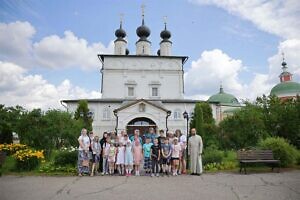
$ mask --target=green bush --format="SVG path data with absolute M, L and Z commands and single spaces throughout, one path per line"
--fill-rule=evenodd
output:
M 53 174 L 58 173 L 59 175 L 59 173 L 76 174 L 77 172 L 77 167 L 76 167 L 73 165 L 57 166 L 55 166 L 53 162 L 48 162 L 44 163 L 44 164 L 40 166 L 38 171 L 41 173 L 48 173 Z
M 288 143 L 284 138 L 276 137 L 270 137 L 266 139 L 259 142 L 259 147 L 261 147 L 263 149 L 269 149 L 273 151 L 274 157 L 275 159 L 279 159 L 281 162 L 281 166 L 285 167 L 296 163 L 297 161 L 297 155 L 298 153 L 296 148 Z
M 21 161 L 23 160 L 18 160 L 17 158 L 16 163 L 16 170 L 21 171 L 29 171 L 35 169 L 36 169 L 39 164 L 40 163 L 38 158 L 36 157 L 29 157 L 28 159 Z
M 208 163 L 205 165 L 204 166 L 204 170 L 210 171 L 225 170 L 229 170 L 234 169 L 238 166 L 237 163 L 238 162 L 226 161 L 228 162 L 214 163 Z
M 75 166 L 76 163 L 78 158 L 77 155 L 78 157 L 77 151 L 61 151 L 57 152 L 57 153 L 54 158 L 54 165 L 57 166 L 66 166 L 68 165 Z
M 208 147 L 205 151 L 204 149 L 202 160 L 203 158 L 203 165 L 205 165 L 209 163 L 221 163 L 223 161 L 224 153 L 225 152 L 215 149 L 217 148 L 212 147 Z

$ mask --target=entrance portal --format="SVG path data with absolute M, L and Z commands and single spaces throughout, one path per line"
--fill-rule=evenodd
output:
M 128 123 L 127 128 L 126 126 L 127 133 L 129 136 L 129 138 L 132 134 L 133 136 L 134 130 L 138 129 L 140 131 L 140 135 L 142 138 L 144 134 L 148 133 L 150 127 L 154 128 L 154 132 L 156 132 L 157 127 L 155 123 L 155 122 L 148 118 L 144 117 L 139 117 L 141 118 L 136 118 L 132 120 Z

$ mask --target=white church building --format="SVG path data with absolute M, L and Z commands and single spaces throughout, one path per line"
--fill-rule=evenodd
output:
M 110 55 L 97 55 L 102 64 L 101 72 L 102 76 L 101 92 L 103 97 L 96 99 L 87 99 L 90 111 L 93 112 L 93 130 L 97 135 L 101 135 L 106 131 L 118 131 L 125 130 L 131 135 L 135 129 L 140 129 L 142 134 L 152 127 L 157 131 L 161 129 L 165 131 L 174 131 L 178 129 L 185 133 L 186 131 L 186 121 L 183 117 L 183 112 L 185 111 L 190 114 L 193 112 L 194 106 L 199 100 L 184 99 L 184 65 L 188 58 L 187 56 L 175 56 L 171 54 L 172 46 L 172 42 L 170 41 L 171 33 L 167 29 L 166 25 L 160 36 L 162 38 L 157 55 L 152 54 L 151 47 L 151 43 L 148 39 L 151 32 L 149 28 L 145 24 L 143 15 L 142 25 L 138 27 L 136 31 L 138 38 L 136 45 L 136 55 L 131 55 L 127 48 L 126 33 L 120 22 L 120 28 L 115 31 L 116 40 L 114 42 L 114 54 Z M 75 112 L 79 99 L 73 100 L 62 100 L 62 103 L 66 105 L 69 112 Z
M 116 40 L 114 42 L 114 54 L 110 55 L 98 55 L 102 65 L 101 73 L 102 77 L 101 91 L 102 97 L 98 99 L 87 99 L 90 111 L 93 112 L 93 130 L 97 135 L 101 135 L 106 131 L 117 131 L 126 130 L 129 135 L 133 134 L 134 129 L 139 129 L 143 135 L 151 126 L 157 131 L 163 129 L 165 132 L 179 129 L 186 134 L 186 126 L 187 122 L 183 115 L 184 110 L 191 116 L 196 102 L 200 102 L 200 100 L 184 99 L 184 65 L 188 58 L 187 56 L 176 56 L 172 55 L 172 51 L 171 32 L 167 30 L 166 23 L 164 29 L 160 34 L 161 39 L 160 48 L 157 52 L 157 56 L 151 52 L 151 43 L 148 39 L 151 30 L 145 25 L 143 14 L 142 21 L 142 25 L 135 30 L 138 37 L 136 44 L 136 55 L 129 54 L 127 47 L 126 34 L 120 22 L 120 28 L 115 31 Z M 65 104 L 69 112 L 75 112 L 79 99 L 74 100 L 61 100 L 62 104 Z

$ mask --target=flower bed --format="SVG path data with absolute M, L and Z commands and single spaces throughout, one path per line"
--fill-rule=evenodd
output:
M 5 152 L 7 156 L 15 154 L 17 151 L 27 149 L 28 147 L 26 145 L 22 144 L 0 144 L 0 151 L 1 151 Z

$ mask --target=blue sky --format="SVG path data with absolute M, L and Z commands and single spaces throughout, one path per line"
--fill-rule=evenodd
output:
M 291 66 L 290 70 L 294 73 L 294 80 L 299 81 L 300 71 L 300 61 L 291 51 L 299 50 L 299 30 L 294 26 L 299 25 L 299 13 L 294 9 L 300 7 L 296 0 L 282 1 L 266 1 L 254 0 L 252 4 L 226 0 L 222 1 L 210 0 L 155 0 L 151 1 L 93 0 L 86 1 L 80 0 L 23 1 L 7 0 L 0 0 L 0 21 L 4 35 L 2 40 L 8 42 L 15 30 L 22 30 L 22 24 L 28 29 L 28 34 L 23 36 L 21 31 L 17 33 L 25 40 L 20 42 L 20 47 L 15 41 L 16 48 L 8 51 L 9 45 L 0 44 L 0 59 L 2 65 L 10 63 L 19 69 L 21 80 L 28 78 L 38 78 L 42 79 L 30 87 L 53 88 L 50 90 L 56 90 L 67 82 L 69 84 L 60 98 L 95 97 L 100 90 L 100 62 L 88 61 L 99 53 L 107 53 L 112 51 L 112 42 L 115 38 L 114 32 L 119 26 L 120 13 L 124 14 L 123 27 L 127 33 L 128 47 L 131 53 L 135 53 L 135 43 L 137 39 L 135 30 L 141 23 L 141 4 L 146 4 L 145 19 L 146 24 L 151 30 L 152 54 L 158 50 L 160 40 L 159 35 L 163 27 L 163 16 L 167 16 L 167 27 L 172 33 L 173 55 L 189 55 L 189 61 L 185 64 L 187 97 L 204 99 L 218 91 L 218 86 L 222 81 L 226 91 L 234 94 L 239 98 L 247 98 L 252 99 L 259 95 L 266 93 L 279 81 L 277 76 L 280 71 L 281 51 L 285 51 L 287 61 Z M 40 100 L 34 100 L 29 97 L 24 97 L 28 102 L 21 101 L 28 107 L 40 106 L 45 107 L 56 107 L 57 102 L 47 104 Z M 83 53 L 81 48 L 76 49 L 69 43 L 64 45 L 67 39 L 65 31 L 71 32 L 70 38 L 79 43 L 84 39 L 83 46 L 87 48 Z M 14 51 L 22 47 L 23 42 L 28 43 L 28 47 L 20 57 Z M 13 94 L 10 89 L 8 97 L 23 98 L 19 93 Z M 210 73 L 212 80 L 202 81 L 202 76 L 208 76 L 204 73 Z M 283 7 L 287 15 L 276 15 Z M 9 104 L 20 103 L 20 101 L 2 101 Z M 214 76 L 214 70 L 225 72 Z M 58 91 L 46 94 L 46 96 L 56 95 Z M 247 95 L 246 90 L 253 90 L 253 94 Z M 18 91 L 22 85 L 16 85 L 14 90 Z M 278 16 L 278 20 L 271 16 L 268 12 Z M 260 11 L 267 2 L 269 6 Z M 9 90 L 0 87 L 3 93 Z M 257 80 L 261 89 L 257 89 Z M 56 40 L 61 45 L 56 47 Z M 287 30 L 289 34 L 277 27 Z M 80 55 L 86 55 L 79 59 Z M 8 70 L 4 72 L 9 75 Z M 57 56 L 60 60 L 56 61 Z

